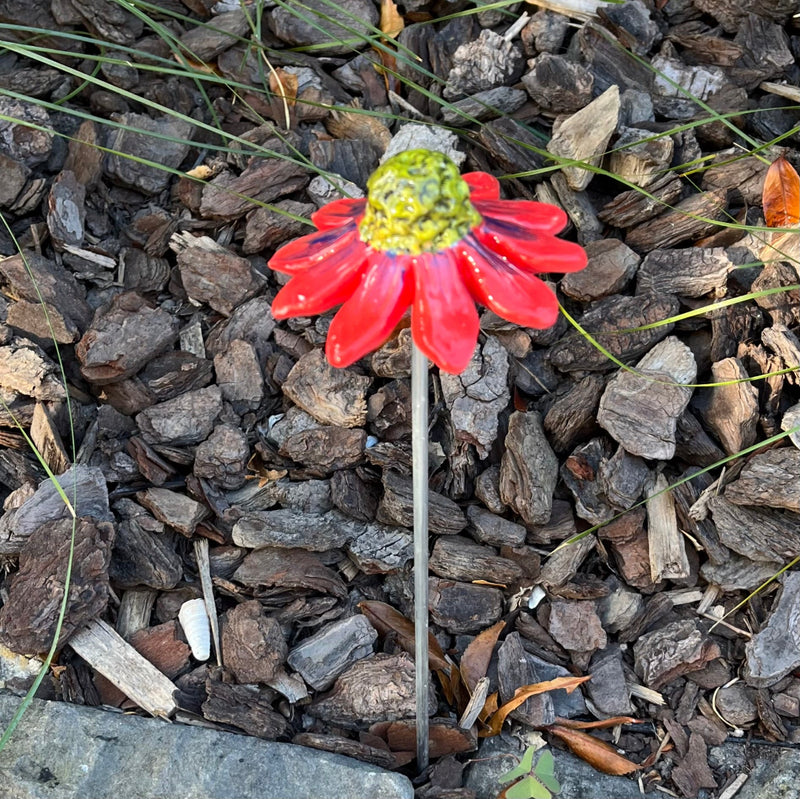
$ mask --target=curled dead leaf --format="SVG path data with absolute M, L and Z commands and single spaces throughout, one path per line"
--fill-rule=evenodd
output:
M 630 773 L 641 768 L 639 765 L 618 754 L 612 746 L 584 732 L 566 727 L 559 724 L 548 726 L 547 730 L 563 740 L 573 752 L 602 773 L 613 775 L 622 775 Z
M 559 677 L 555 679 L 521 687 L 516 690 L 513 698 L 499 708 L 490 719 L 487 731 L 480 734 L 484 737 L 499 735 L 504 722 L 508 715 L 530 697 L 556 689 L 563 689 L 570 693 L 581 684 L 589 680 L 591 676 L 581 677 Z
M 395 38 L 403 31 L 405 24 L 403 18 L 400 14 L 396 4 L 391 0 L 381 0 L 380 17 L 380 30 L 386 35 L 391 38 Z
M 499 636 L 505 626 L 505 621 L 501 620 L 491 627 L 483 631 L 474 638 L 467 647 L 461 659 L 460 668 L 461 676 L 469 691 L 473 692 L 479 680 L 486 676 L 493 651 Z
M 762 194 L 762 202 L 764 215 L 767 226 L 772 227 L 797 227 L 800 222 L 800 177 L 795 169 L 784 157 L 782 155 L 771 164 L 766 174 Z

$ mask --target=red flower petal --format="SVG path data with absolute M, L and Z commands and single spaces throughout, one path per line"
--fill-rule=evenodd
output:
M 474 202 L 482 200 L 498 200 L 500 193 L 499 181 L 493 176 L 484 172 L 471 172 L 461 176 L 469 186 L 470 190 L 470 200 Z
M 327 229 L 303 236 L 281 247 L 269 261 L 268 266 L 273 270 L 290 274 L 301 272 L 323 264 L 349 250 L 356 251 L 363 249 L 365 245 L 361 242 L 356 227 L 347 227 L 343 229 Z
M 551 289 L 541 280 L 530 272 L 521 270 L 513 264 L 481 246 L 479 242 L 467 238 L 455 247 L 463 279 L 475 299 L 503 318 L 522 326 L 540 329 L 548 328 L 554 324 L 558 316 L 558 301 Z
M 475 349 L 479 328 L 479 318 L 473 301 L 461 277 L 453 247 L 437 253 L 425 253 L 409 258 L 414 267 L 415 296 L 412 314 L 412 335 L 415 343 L 425 355 L 446 372 L 459 373 L 467 366 Z
M 363 274 L 367 258 L 367 248 L 362 244 L 351 243 L 351 247 L 340 249 L 323 263 L 294 275 L 291 279 L 278 293 L 272 305 L 273 316 L 278 319 L 294 316 L 312 316 L 323 312 L 349 298 L 358 285 Z
M 311 220 L 320 231 L 344 226 L 350 223 L 356 223 L 359 217 L 363 214 L 366 203 L 366 199 L 338 199 L 327 204 L 311 215 Z
M 333 366 L 346 367 L 384 343 L 410 304 L 413 298 L 413 276 L 410 269 L 406 268 L 407 258 L 374 252 L 369 257 L 368 264 L 360 285 L 335 316 L 329 328 L 326 346 L 326 356 Z
M 567 214 L 560 208 L 550 204 L 531 201 L 517 200 L 495 200 L 476 201 L 476 209 L 485 219 L 511 226 L 509 233 L 519 237 L 524 237 L 528 231 L 558 233 L 566 226 L 568 219 Z
M 512 226 L 486 217 L 483 222 L 471 230 L 470 234 L 487 249 L 508 260 L 519 268 L 539 272 L 573 272 L 585 268 L 587 261 L 586 253 L 579 245 L 555 237 L 546 232 L 526 231 L 524 237 L 512 234 Z

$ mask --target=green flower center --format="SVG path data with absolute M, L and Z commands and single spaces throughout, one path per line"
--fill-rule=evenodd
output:
M 470 190 L 455 164 L 441 152 L 418 149 L 403 152 L 389 159 L 372 174 L 367 183 L 367 205 L 359 229 L 362 240 L 377 250 L 401 254 L 416 255 L 425 252 L 442 250 L 454 245 L 481 221 L 481 217 L 469 200 Z

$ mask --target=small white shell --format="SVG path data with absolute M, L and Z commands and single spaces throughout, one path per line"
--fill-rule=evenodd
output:
M 204 600 L 200 598 L 184 602 L 180 609 L 178 617 L 194 657 L 200 661 L 208 661 L 210 654 L 210 625 Z

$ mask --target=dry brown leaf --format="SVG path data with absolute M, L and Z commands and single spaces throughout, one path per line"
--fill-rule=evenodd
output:
M 414 624 L 401 613 L 391 606 L 385 603 L 377 601 L 365 600 L 358 605 L 362 612 L 379 633 L 384 636 L 390 632 L 395 633 L 397 642 L 401 647 L 413 657 L 415 652 Z M 429 667 L 436 671 L 441 670 L 447 672 L 451 671 L 451 666 L 446 660 L 440 646 L 433 635 L 429 632 Z
M 545 728 L 550 732 L 563 740 L 573 752 L 602 773 L 613 775 L 622 775 L 630 773 L 641 768 L 639 765 L 618 754 L 614 748 L 609 744 L 583 732 L 556 724 Z
M 269 79 L 269 85 L 270 91 L 284 101 L 289 107 L 294 106 L 297 98 L 298 90 L 298 78 L 295 74 L 288 72 L 281 68 L 278 68 L 270 72 Z
M 497 711 L 499 704 L 499 693 L 495 691 L 487 697 L 484 707 L 479 716 L 479 721 L 484 722 Z
M 560 726 L 578 730 L 595 729 L 603 729 L 623 724 L 640 724 L 645 722 L 628 716 L 619 716 L 596 721 L 586 722 L 571 719 L 567 719 L 556 717 L 555 722 Z
M 762 194 L 763 214 L 768 227 L 797 227 L 800 222 L 800 177 L 795 169 L 782 155 L 772 163 L 766 174 Z
M 521 687 L 516 690 L 513 698 L 498 709 L 490 720 L 488 730 L 481 734 L 485 737 L 498 735 L 507 716 L 531 696 L 558 689 L 563 689 L 570 693 L 577 687 L 590 679 L 590 675 L 581 677 L 559 677 L 555 679 Z
M 467 647 L 461 659 L 460 668 L 461 676 L 470 693 L 474 691 L 477 682 L 486 675 L 493 652 L 499 636 L 505 626 L 505 621 L 501 620 L 491 627 L 479 633 Z
M 400 14 L 396 5 L 392 0 L 381 0 L 380 19 L 380 30 L 390 38 L 395 38 L 402 32 L 405 24 L 403 18 Z

